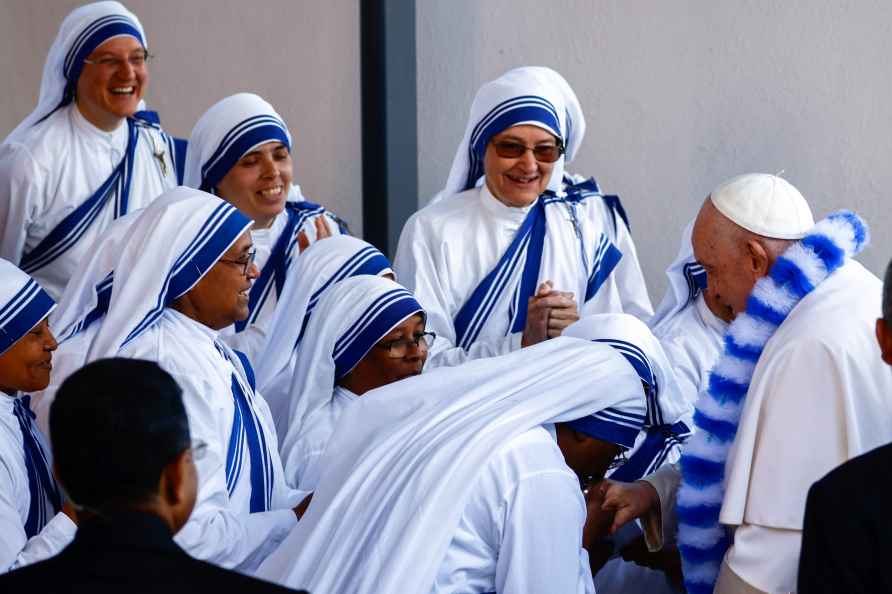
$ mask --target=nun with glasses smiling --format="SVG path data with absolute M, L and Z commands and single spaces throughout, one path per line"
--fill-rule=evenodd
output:
M 261 273 L 250 291 L 249 316 L 224 331 L 224 340 L 233 347 L 245 353 L 254 363 L 269 335 L 273 315 L 288 278 L 301 251 L 314 241 L 348 231 L 342 221 L 321 206 L 304 200 L 297 185 L 293 185 L 292 137 L 284 121 L 268 102 L 255 94 L 240 93 L 223 99 L 207 110 L 198 121 L 192 131 L 186 165 L 185 184 L 218 196 L 231 204 L 254 222 L 251 233 L 256 252 L 256 263 Z
M 162 194 L 150 207 L 119 222 L 113 233 L 85 263 L 66 293 L 56 318 L 62 340 L 59 349 L 64 368 L 57 369 L 52 386 L 41 395 L 40 409 L 48 408 L 60 383 L 84 363 L 111 356 L 157 361 L 180 385 L 192 437 L 209 445 L 198 463 L 199 496 L 193 514 L 174 540 L 192 556 L 249 573 L 278 545 L 296 523 L 305 495 L 287 487 L 277 447 L 277 438 L 269 407 L 255 387 L 253 370 L 246 357 L 219 340 L 220 330 L 247 316 L 250 287 L 258 275 L 250 233 L 251 221 L 233 206 L 209 194 L 183 186 Z M 126 385 L 121 387 L 122 397 L 127 395 Z
M 580 317 L 598 313 L 626 312 L 645 320 L 653 313 L 624 212 L 617 197 L 603 195 L 593 179 L 585 180 L 565 173 L 565 164 L 575 156 L 585 131 L 585 121 L 576 96 L 562 76 L 547 67 L 517 68 L 482 86 L 474 100 L 465 134 L 456 154 L 445 188 L 430 205 L 411 217 L 402 231 L 395 260 L 395 273 L 428 310 L 430 328 L 441 337 L 429 360 L 432 366 L 455 365 L 469 359 L 498 355 L 554 337 Z
M 177 165 L 184 156 L 185 145 L 162 132 L 156 114 L 139 110 L 149 82 L 147 40 L 139 19 L 118 2 L 106 1 L 80 6 L 65 18 L 51 47 L 44 68 L 37 108 L 0 144 L 0 256 L 11 261 L 38 280 L 52 297 L 59 298 L 80 261 L 88 254 L 91 244 L 113 220 L 148 205 L 157 195 L 177 184 Z

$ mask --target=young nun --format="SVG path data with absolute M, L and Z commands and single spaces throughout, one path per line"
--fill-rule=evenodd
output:
M 434 335 L 425 331 L 426 315 L 413 295 L 392 280 L 378 276 L 363 275 L 337 282 L 321 297 L 307 326 L 306 335 L 297 351 L 290 398 L 289 429 L 282 446 L 282 457 L 287 476 L 292 485 L 302 491 L 313 491 L 324 468 L 319 461 L 344 410 L 369 391 L 421 373 L 429 348 L 433 343 Z
M 471 107 L 470 118 L 441 198 L 411 217 L 402 231 L 394 266 L 400 280 L 417 295 L 429 313 L 431 329 L 442 338 L 431 355 L 431 366 L 453 365 L 469 359 L 503 354 L 557 335 L 581 315 L 626 311 L 646 320 L 653 312 L 619 199 L 602 195 L 593 179 L 578 184 L 564 173 L 564 165 L 575 156 L 585 131 L 585 122 L 576 96 L 561 76 L 546 67 L 516 68 L 480 88 Z
M 45 63 L 37 108 L 0 144 L 0 256 L 11 261 L 38 280 L 55 299 L 60 296 L 80 261 L 88 255 L 91 244 L 114 219 L 147 205 L 164 190 L 177 185 L 176 157 L 183 157 L 184 144 L 179 145 L 160 129 L 156 113 L 140 111 L 148 83 L 148 41 L 138 18 L 117 2 L 105 1 L 85 5 L 72 11 L 63 22 Z
M 295 508 L 306 494 L 288 489 L 276 447 L 277 438 L 267 405 L 254 389 L 252 369 L 246 358 L 219 340 L 219 330 L 246 316 L 251 283 L 257 276 L 249 230 L 251 222 L 230 204 L 203 192 L 182 186 L 166 193 L 131 222 L 124 240 L 100 245 L 93 257 L 97 262 L 115 262 L 109 271 L 85 261 L 82 273 L 66 295 L 59 318 L 70 322 L 60 352 L 70 348 L 83 352 L 83 361 L 112 356 L 146 359 L 158 362 L 180 384 L 193 438 L 208 443 L 207 452 L 198 462 L 199 492 L 195 511 L 175 539 L 190 555 L 249 573 L 280 542 L 297 521 Z M 112 259 L 105 250 L 114 249 L 118 256 Z
M 33 279 L 9 262 L 0 259 L 0 536 L 0 573 L 55 555 L 73 538 L 76 526 L 66 514 L 61 512 L 62 496 L 51 471 L 50 451 L 35 423 L 29 405 L 30 398 L 21 393 L 43 389 L 50 381 L 52 354 L 57 345 L 46 318 L 55 305 L 52 299 Z
M 261 568 L 260 575 L 289 585 L 304 584 L 319 592 L 400 592 L 416 594 L 435 592 L 497 593 L 544 592 L 593 592 L 588 556 L 582 547 L 586 508 L 578 475 L 600 476 L 618 450 L 631 445 L 645 418 L 646 405 L 640 377 L 623 355 L 610 346 L 564 337 L 497 358 L 467 362 L 459 368 L 442 368 L 369 392 L 344 411 L 322 461 L 325 468 L 303 521 Z
M 233 205 L 254 222 L 251 233 L 256 251 L 255 261 L 261 272 L 249 295 L 249 316 L 223 332 L 223 338 L 230 346 L 243 352 L 255 363 L 265 340 L 269 336 L 272 317 L 300 251 L 313 241 L 346 231 L 339 219 L 317 204 L 305 201 L 298 186 L 292 184 L 293 171 L 291 135 L 284 121 L 268 102 L 254 94 L 240 93 L 226 98 L 213 105 L 198 121 L 192 131 L 186 163 L 185 184 L 216 195 Z
M 344 279 L 359 275 L 369 275 L 392 276 L 391 264 L 383 254 L 365 241 L 346 235 L 334 236 L 324 243 L 313 243 L 296 262 L 283 290 L 281 299 L 270 325 L 277 330 L 270 334 L 256 363 L 257 385 L 270 407 L 280 441 L 286 436 L 289 425 L 291 385 L 297 358 L 297 351 L 305 334 L 310 319 L 323 293 Z

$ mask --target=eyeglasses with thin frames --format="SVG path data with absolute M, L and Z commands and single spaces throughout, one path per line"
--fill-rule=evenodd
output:
M 494 148 L 497 155 L 502 158 L 520 158 L 528 151 L 532 151 L 534 157 L 537 161 L 545 163 L 552 163 L 557 161 L 565 151 L 562 143 L 552 144 L 542 144 L 531 147 L 525 145 L 519 142 L 511 140 L 501 140 L 492 142 Z
M 241 259 L 235 260 L 222 258 L 217 261 L 222 262 L 243 267 L 242 273 L 244 276 L 248 276 L 248 271 L 250 267 L 253 263 L 255 259 L 256 255 L 256 249 L 252 249 L 246 256 L 247 259 Z
M 436 338 L 436 334 L 432 332 L 416 333 L 412 338 L 400 339 L 379 343 L 374 346 L 387 350 L 390 358 L 401 358 L 406 356 L 410 344 L 414 344 L 419 349 L 429 350 L 433 345 Z
M 144 68 L 147 62 L 155 56 L 144 50 L 142 52 L 134 54 L 126 58 L 110 56 L 104 57 L 97 60 L 85 59 L 82 61 L 86 64 L 96 65 L 111 70 L 116 70 L 120 68 L 126 60 L 133 68 L 138 70 Z

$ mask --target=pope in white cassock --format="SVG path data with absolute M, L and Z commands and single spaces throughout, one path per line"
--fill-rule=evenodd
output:
M 295 526 L 304 494 L 287 487 L 277 448 L 277 435 L 267 404 L 254 387 L 253 369 L 245 356 L 221 342 L 218 331 L 247 315 L 249 290 L 257 274 L 249 230 L 252 222 L 231 205 L 204 192 L 182 187 L 164 193 L 152 205 L 117 222 L 69 287 L 54 320 L 63 339 L 59 349 L 60 361 L 50 388 L 40 395 L 39 414 L 47 409 L 60 383 L 85 362 L 112 355 L 157 361 L 181 386 L 192 437 L 208 444 L 207 453 L 197 463 L 199 483 L 198 500 L 189 520 L 175 539 L 192 556 L 250 573 Z
M 94 239 L 116 218 L 149 204 L 161 192 L 176 185 L 185 155 L 185 143 L 164 133 L 154 112 L 140 111 L 149 80 L 147 40 L 139 20 L 118 2 L 106 1 L 80 6 L 65 18 L 45 63 L 37 108 L 0 144 L 0 257 L 8 259 L 36 278 L 53 298 L 59 298 L 80 261 L 86 256 Z
M 244 352 L 255 366 L 266 341 L 270 338 L 273 318 L 287 282 L 294 274 L 300 252 L 316 240 L 347 231 L 342 221 L 319 205 L 305 200 L 298 185 L 293 185 L 292 137 L 284 121 L 268 102 L 252 93 L 240 93 L 221 100 L 206 111 L 197 122 L 190 136 L 184 184 L 216 195 L 232 204 L 253 221 L 251 233 L 256 253 L 255 262 L 261 272 L 249 294 L 249 316 L 221 332 L 223 340 L 233 348 Z M 309 279 L 295 278 L 298 283 Z
M 29 276 L 7 261 L 0 259 L 0 573 L 53 556 L 72 540 L 76 527 L 67 514 L 61 511 L 62 495 L 53 477 L 50 450 L 35 423 L 26 392 L 43 389 L 49 384 L 52 365 L 52 353 L 58 346 L 46 319 L 56 305 L 49 295 Z
M 517 68 L 482 86 L 474 99 L 464 137 L 458 148 L 445 189 L 428 205 L 410 218 L 402 231 L 395 259 L 395 270 L 401 283 L 415 293 L 429 315 L 429 328 L 438 335 L 437 346 L 432 350 L 428 366 L 454 365 L 469 359 L 500 355 L 557 335 L 580 316 L 623 311 L 645 320 L 653 314 L 624 211 L 616 196 L 603 196 L 594 179 L 582 180 L 565 173 L 564 165 L 576 155 L 585 131 L 585 121 L 576 96 L 561 75 L 545 67 Z
M 694 254 L 709 276 L 706 293 L 723 319 L 731 323 L 726 334 L 724 349 L 696 406 L 694 436 L 686 443 L 681 462 L 682 484 L 677 493 L 678 539 L 688 593 L 795 592 L 805 500 L 809 485 L 842 462 L 886 442 L 892 435 L 892 378 L 884 368 L 872 334 L 880 310 L 881 282 L 852 258 L 869 241 L 865 224 L 852 212 L 840 211 L 815 224 L 806 200 L 791 184 L 773 175 L 753 174 L 736 177 L 715 189 L 701 208 L 692 232 Z M 656 512 L 671 512 L 679 477 L 653 481 Z M 672 467 L 665 467 L 659 473 L 673 473 Z

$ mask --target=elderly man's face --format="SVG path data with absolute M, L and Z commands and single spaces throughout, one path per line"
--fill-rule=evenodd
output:
M 537 162 L 531 150 L 526 150 L 521 157 L 513 158 L 503 158 L 497 154 L 494 144 L 501 142 L 517 143 L 530 149 L 542 145 L 554 145 L 558 143 L 551 133 L 537 126 L 529 125 L 519 125 L 509 128 L 494 136 L 487 145 L 484 160 L 484 167 L 486 184 L 492 194 L 504 204 L 515 207 L 523 207 L 532 204 L 547 188 L 553 168 L 553 163 Z
M 748 270 L 744 242 L 738 241 L 733 231 L 733 224 L 725 218 L 713 205 L 711 200 L 707 200 L 701 209 L 694 225 L 692 239 L 694 255 L 707 272 L 708 286 L 704 293 L 705 300 L 710 310 L 717 316 L 727 322 L 731 321 L 746 308 L 746 301 L 757 279 Z
M 86 119 L 101 129 L 111 130 L 117 127 L 123 119 L 133 115 L 137 110 L 148 83 L 148 71 L 144 60 L 145 50 L 138 40 L 130 36 L 120 36 L 108 40 L 91 53 L 87 58 L 91 63 L 84 63 L 77 85 L 76 100 L 79 109 Z

